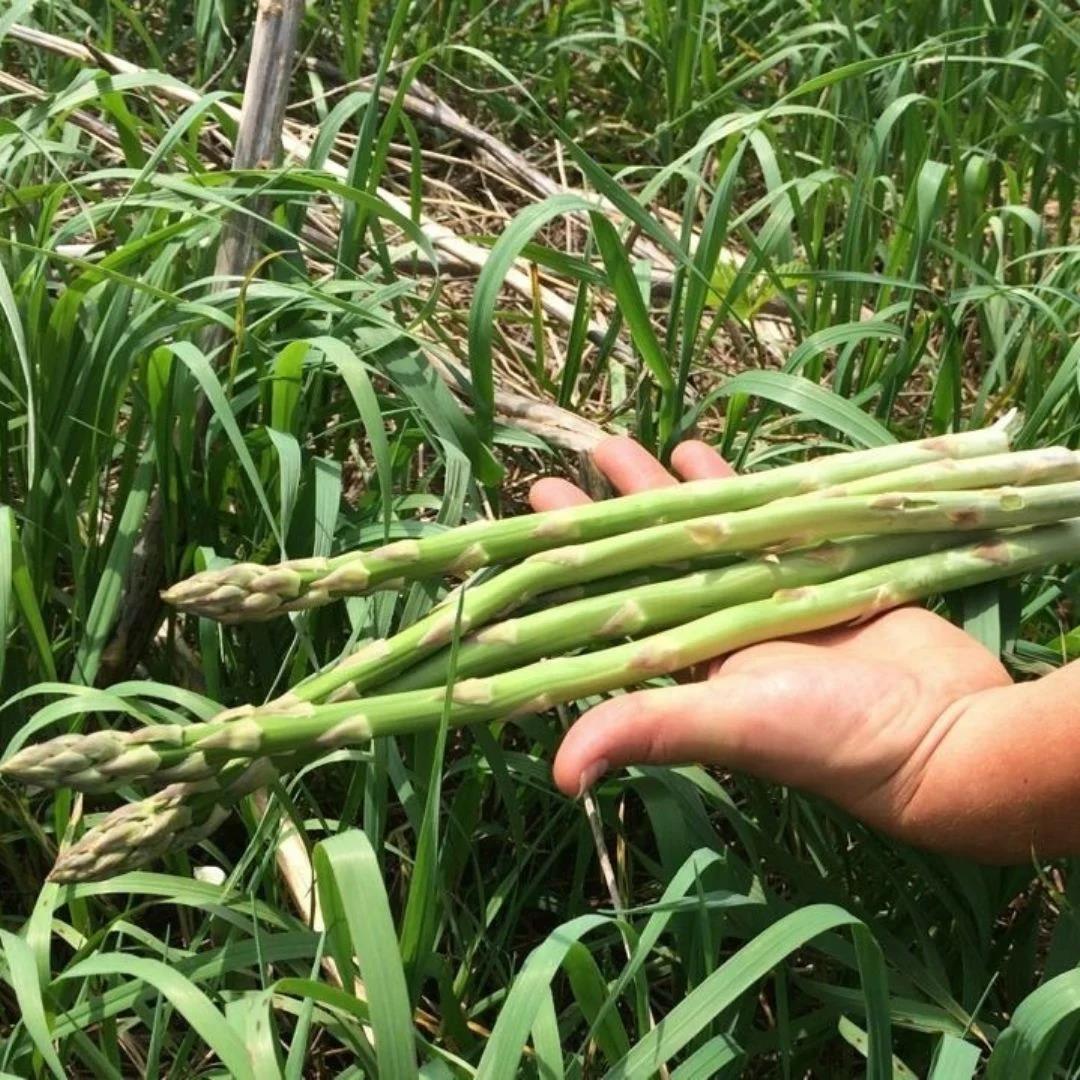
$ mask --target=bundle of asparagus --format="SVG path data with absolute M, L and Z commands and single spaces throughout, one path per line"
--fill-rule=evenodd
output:
M 1080 455 L 1062 447 L 1010 453 L 1011 418 L 989 429 L 833 456 L 735 479 L 704 481 L 554 512 L 468 525 L 426 538 L 326 560 L 296 560 L 271 567 L 241 564 L 181 581 L 164 595 L 178 608 L 229 623 L 263 619 L 435 575 L 459 575 L 493 563 L 513 563 L 488 581 L 451 592 L 424 618 L 391 638 L 371 643 L 266 705 L 225 711 L 209 722 L 64 736 L 21 750 L 0 765 L 0 772 L 41 788 L 65 786 L 97 794 L 139 781 L 161 790 L 112 814 L 61 855 L 51 877 L 62 882 L 95 879 L 137 867 L 211 834 L 237 801 L 284 770 L 337 748 L 435 727 L 445 712 L 454 726 L 506 718 L 637 684 L 753 643 L 857 620 L 914 600 L 1072 560 L 1080 553 Z M 515 617 L 510 613 L 537 598 L 559 601 Z M 449 645 L 460 635 L 452 672 Z

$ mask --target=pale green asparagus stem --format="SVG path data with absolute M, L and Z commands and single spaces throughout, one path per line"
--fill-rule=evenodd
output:
M 807 498 L 877 493 L 885 491 L 979 489 L 1011 484 L 1023 486 L 1080 479 L 1080 454 L 1061 447 L 1051 447 L 1046 449 L 997 455 L 965 462 L 959 470 L 957 461 L 950 459 L 824 489 Z M 736 556 L 722 555 L 648 567 L 612 578 L 603 578 L 569 587 L 544 596 L 548 606 L 672 579 L 694 572 L 730 565 L 736 560 Z
M 328 559 L 299 559 L 269 567 L 247 563 L 197 574 L 173 586 L 162 595 L 174 607 L 228 622 L 270 618 L 291 611 L 320 606 L 339 596 L 364 592 L 399 580 L 465 572 L 493 563 L 512 560 L 566 543 L 588 541 L 652 525 L 757 506 L 779 498 L 796 495 L 903 468 L 948 459 L 966 459 L 998 454 L 1007 450 L 1012 416 L 987 429 L 832 456 L 737 478 L 699 481 L 573 508 L 494 521 L 480 521 L 419 540 L 403 540 L 369 552 L 354 552 Z
M 910 496 L 900 493 L 782 500 L 757 508 L 650 528 L 585 544 L 540 552 L 487 582 L 467 589 L 460 611 L 460 633 L 466 634 L 543 593 L 663 562 L 729 553 L 760 551 L 773 547 L 800 548 L 828 539 L 861 535 L 991 529 L 1054 521 L 1080 514 L 1080 482 L 987 492 L 937 492 Z M 422 619 L 391 638 L 370 643 L 333 667 L 308 679 L 268 707 L 321 700 L 346 687 L 355 694 L 387 681 L 450 643 L 460 610 L 453 596 Z
M 834 485 L 806 495 L 806 499 L 899 491 L 933 491 L 990 489 L 1005 486 L 1031 486 L 1080 479 L 1080 454 L 1062 446 L 1051 446 L 1032 450 L 998 454 L 964 460 L 945 459 Z
M 812 550 L 720 568 L 706 569 L 670 580 L 626 584 L 624 589 L 575 601 L 491 627 L 461 644 L 457 655 L 456 676 L 462 678 L 489 674 L 607 640 L 653 631 L 695 619 L 720 608 L 765 598 L 777 589 L 818 583 L 872 566 L 963 543 L 961 533 L 876 538 L 821 546 Z M 248 781 L 253 776 L 265 787 L 278 773 L 268 758 L 258 758 L 250 763 L 243 759 L 225 764 L 221 773 L 208 780 L 174 784 L 140 802 L 128 804 L 91 829 L 74 845 L 61 854 L 49 878 L 60 883 L 95 880 L 149 865 L 168 851 L 181 848 L 177 838 L 181 833 L 191 845 L 210 835 L 236 802 L 256 786 Z M 448 653 L 444 651 L 379 690 L 390 692 L 443 685 L 449 677 Z
M 879 564 L 963 543 L 959 533 L 877 538 L 822 546 L 810 551 L 697 572 L 658 582 L 629 583 L 622 590 L 582 599 L 491 627 L 460 646 L 455 673 L 460 678 L 488 674 L 613 638 L 650 632 L 702 616 L 723 607 L 767 597 L 777 589 L 816 583 Z M 171 785 L 148 798 L 123 807 L 89 830 L 76 844 L 61 853 L 49 879 L 61 883 L 95 880 L 147 866 L 168 852 L 196 843 L 210 835 L 237 801 L 256 787 L 271 783 L 278 773 L 268 758 L 230 762 L 212 779 Z M 443 685 L 449 677 L 448 650 L 444 651 L 380 689 L 389 692 Z
M 489 677 L 465 680 L 453 686 L 448 707 L 446 688 L 424 689 L 332 704 L 301 703 L 275 714 L 190 725 L 163 725 L 101 741 L 97 735 L 64 737 L 21 752 L 2 766 L 3 773 L 42 787 L 67 786 L 100 791 L 123 781 L 193 779 L 209 775 L 230 759 L 322 751 L 365 743 L 374 737 L 427 731 L 440 723 L 445 707 L 450 724 L 457 726 L 536 712 L 588 696 L 629 687 L 755 643 L 849 623 L 925 597 L 1076 559 L 1080 552 L 1080 520 L 987 539 L 979 543 L 892 563 L 819 585 L 779 591 L 771 598 L 730 608 L 634 642 L 591 653 L 548 660 Z
M 621 638 L 637 637 L 699 618 L 725 608 L 764 599 L 779 590 L 817 584 L 873 567 L 971 542 L 968 534 L 950 533 L 874 537 L 848 542 L 829 542 L 805 551 L 762 558 L 578 600 L 487 626 L 461 642 L 456 656 L 455 677 L 460 679 L 492 674 Z M 380 694 L 445 685 L 450 676 L 448 648 L 409 669 L 377 689 Z M 357 697 L 357 688 L 351 682 L 327 698 L 336 701 Z
M 644 568 L 630 572 L 597 579 L 548 593 L 541 598 L 522 605 L 522 610 L 529 613 L 593 597 L 623 592 L 628 590 L 675 580 L 688 575 L 733 566 L 739 562 L 738 556 L 719 556 L 694 560 L 684 560 L 678 563 Z

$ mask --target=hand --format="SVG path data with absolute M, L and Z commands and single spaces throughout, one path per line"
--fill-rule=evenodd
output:
M 1026 861 L 1035 847 L 1042 857 L 1077 847 L 1077 772 L 1047 767 L 1045 747 L 1054 744 L 1051 728 L 1060 728 L 1073 757 L 1080 757 L 1077 666 L 1033 684 L 1015 685 L 996 657 L 955 625 L 921 608 L 901 608 L 857 627 L 847 627 L 761 644 L 715 659 L 704 679 L 668 688 L 641 691 L 610 699 L 586 713 L 566 735 L 554 762 L 554 779 L 562 791 L 576 797 L 608 770 L 631 764 L 684 764 L 696 762 L 725 766 L 827 798 L 874 827 L 917 845 L 989 861 Z M 602 443 L 593 454 L 597 466 L 621 495 L 679 482 L 634 441 L 618 436 Z M 733 470 L 705 443 L 687 441 L 672 456 L 672 467 L 682 480 L 729 476 Z M 549 510 L 590 501 L 580 489 L 560 478 L 540 479 L 529 492 L 534 510 Z M 1023 725 L 1044 720 L 1050 742 L 1034 745 Z

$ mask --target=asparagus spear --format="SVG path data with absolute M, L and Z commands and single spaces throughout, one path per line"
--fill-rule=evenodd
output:
M 949 533 L 872 537 L 848 542 L 827 542 L 809 550 L 751 560 L 718 569 L 698 571 L 679 578 L 634 586 L 615 592 L 583 598 L 487 626 L 459 644 L 456 661 L 456 678 L 493 674 L 550 656 L 557 656 L 614 639 L 639 636 L 705 616 L 720 609 L 767 598 L 778 590 L 817 584 L 875 566 L 959 545 L 970 539 L 969 534 Z M 445 685 L 449 678 L 449 651 L 445 649 L 377 688 L 380 694 Z M 329 696 L 330 701 L 353 699 L 359 691 L 352 681 Z
M 584 697 L 628 687 L 761 641 L 808 632 L 864 619 L 911 601 L 1075 559 L 1080 551 L 1080 520 L 990 538 L 958 548 L 895 562 L 822 584 L 778 591 L 771 598 L 729 608 L 634 642 L 582 655 L 548 660 L 492 676 L 464 680 L 451 688 L 448 721 L 457 726 L 534 713 Z M 125 736 L 111 731 L 103 742 L 96 736 L 68 736 L 22 751 L 3 765 L 3 773 L 42 787 L 70 786 L 89 791 L 105 790 L 123 780 L 146 779 L 162 782 L 211 776 L 228 760 L 330 750 L 364 743 L 377 736 L 408 734 L 438 726 L 448 699 L 445 687 L 318 705 L 302 702 L 274 713 L 220 722 L 149 727 Z
M 146 798 L 121 807 L 85 833 L 73 846 L 61 851 L 48 879 L 61 884 L 99 880 L 149 865 L 168 853 L 192 846 L 211 835 L 228 818 L 231 808 L 244 796 L 275 781 L 279 773 L 268 757 L 231 763 L 221 773 L 199 781 L 172 784 Z
M 765 598 L 779 587 L 791 588 L 823 581 L 886 562 L 961 544 L 963 536 L 953 533 L 876 538 L 821 546 L 810 551 L 714 569 L 706 568 L 673 580 L 628 582 L 622 590 L 585 598 L 491 627 L 459 647 L 455 672 L 460 678 L 488 674 L 608 639 L 657 630 L 704 615 L 718 608 Z M 96 880 L 149 865 L 169 851 L 192 845 L 210 835 L 227 816 L 230 808 L 257 786 L 267 786 L 278 777 L 276 764 L 266 757 L 228 762 L 217 775 L 206 780 L 173 784 L 138 803 L 128 804 L 88 831 L 80 841 L 60 854 L 49 879 L 59 883 Z M 448 659 L 445 651 L 382 688 L 384 692 L 439 686 L 449 679 Z
M 527 602 L 519 607 L 522 612 L 531 614 L 537 611 L 594 597 L 623 592 L 627 590 L 676 580 L 689 575 L 734 566 L 741 560 L 736 556 L 723 555 L 712 558 L 690 559 L 660 566 L 647 567 L 626 573 L 603 577 L 587 582 L 546 593 L 543 597 Z
M 162 598 L 179 609 L 230 622 L 271 618 L 286 612 L 321 606 L 336 598 L 435 574 L 466 572 L 488 564 L 515 559 L 573 541 L 588 541 L 651 525 L 752 507 L 782 498 L 928 462 L 996 455 L 1008 449 L 1012 414 L 990 428 L 863 451 L 840 454 L 744 477 L 694 482 L 573 508 L 494 521 L 480 521 L 419 540 L 402 540 L 368 552 L 351 552 L 332 558 L 297 559 L 269 567 L 242 562 L 223 569 L 199 573 L 165 590 Z
M 795 498 L 744 511 L 663 525 L 587 543 L 537 553 L 491 580 L 468 589 L 460 609 L 461 633 L 465 634 L 533 598 L 550 591 L 666 561 L 737 552 L 758 551 L 773 545 L 804 547 L 822 540 L 863 534 L 982 530 L 1054 521 L 1080 514 L 1080 482 L 986 492 L 945 492 L 921 494 L 841 495 L 825 500 Z M 393 637 L 369 643 L 333 667 L 311 677 L 271 704 L 270 708 L 323 699 L 340 690 L 353 694 L 381 684 L 450 642 L 459 613 L 456 597 L 450 597 L 425 617 Z

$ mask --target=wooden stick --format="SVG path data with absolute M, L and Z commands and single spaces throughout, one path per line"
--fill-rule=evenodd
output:
M 234 152 L 233 167 L 237 169 L 271 169 L 280 157 L 281 133 L 291 78 L 291 70 L 304 4 L 295 0 L 259 0 Z M 246 274 L 255 260 L 262 229 L 261 215 L 235 214 L 228 222 L 218 250 L 215 268 L 216 276 L 234 278 Z
M 236 111 L 238 126 L 233 165 L 237 170 L 272 166 L 280 153 L 280 138 L 298 29 L 304 11 L 302 0 L 259 0 L 242 108 Z M 102 655 L 99 681 L 108 684 L 127 677 L 153 637 L 164 613 L 159 594 L 165 582 L 164 500 L 160 486 L 155 491 L 125 574 L 124 599 L 116 627 Z M 249 271 L 257 252 L 262 230 L 261 216 L 233 213 L 225 222 L 217 250 L 212 291 L 221 292 Z M 203 333 L 199 346 L 210 356 L 224 345 L 228 332 L 216 322 Z M 198 454 L 212 413 L 209 401 L 201 396 L 196 412 L 194 445 Z M 96 56 L 87 48 L 93 59 L 124 70 L 133 66 L 102 53 Z M 50 48 L 52 36 L 32 31 L 31 42 Z

